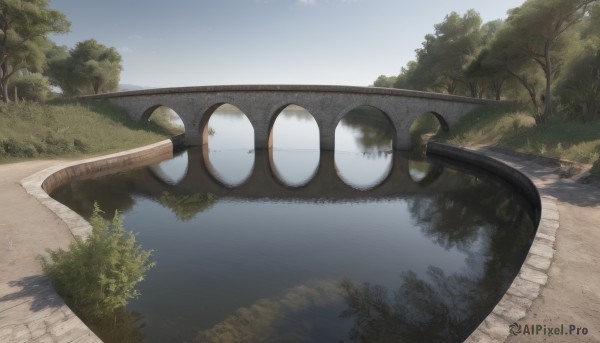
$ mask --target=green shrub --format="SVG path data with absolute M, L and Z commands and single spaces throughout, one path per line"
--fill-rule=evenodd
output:
M 67 250 L 48 250 L 49 258 L 40 257 L 43 269 L 50 279 L 56 290 L 66 302 L 70 306 L 79 314 L 88 318 L 98 318 L 112 313 L 116 310 L 125 306 L 129 299 L 138 297 L 140 292 L 134 288 L 143 279 L 145 272 L 155 265 L 150 261 L 151 251 L 144 251 L 137 241 L 134 234 L 123 229 L 121 217 L 117 212 L 111 222 L 103 219 L 98 205 L 94 203 L 94 211 L 90 221 L 93 228 L 90 236 L 85 240 L 77 237 Z
M 31 143 L 27 141 L 18 141 L 13 138 L 9 138 L 9 139 L 1 141 L 0 142 L 2 152 L 0 155 L 4 155 L 14 157 L 35 157 L 38 153 L 36 147 Z
M 50 84 L 47 78 L 41 74 L 33 73 L 28 73 L 24 74 L 15 74 L 9 81 L 8 87 L 9 91 L 9 96 L 14 102 L 14 90 L 16 86 L 18 100 L 22 100 L 24 99 L 30 101 L 42 102 L 46 100 L 50 91 Z

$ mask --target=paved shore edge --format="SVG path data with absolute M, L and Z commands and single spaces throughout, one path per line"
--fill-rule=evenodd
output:
M 504 296 L 488 316 L 469 337 L 465 342 L 504 342 L 509 336 L 509 325 L 524 317 L 548 279 L 548 273 L 554 254 L 554 243 L 559 224 L 558 208 L 554 198 L 539 193 L 532 176 L 526 170 L 518 171 L 503 161 L 501 154 L 490 150 L 471 149 L 433 142 L 428 143 L 428 153 L 437 154 L 456 160 L 465 162 L 490 171 L 505 178 L 519 186 L 532 201 L 538 201 L 541 210 L 539 224 L 531 248 L 519 273 Z M 75 178 L 86 178 L 99 176 L 120 168 L 130 168 L 166 159 L 173 155 L 173 141 L 165 140 L 151 145 L 114 154 L 77 161 L 67 162 L 48 168 L 22 179 L 21 184 L 26 191 L 54 213 L 66 223 L 73 236 L 86 237 L 91 231 L 90 225 L 80 216 L 65 206 L 52 199 L 48 194 L 57 188 Z M 47 280 L 39 280 L 42 287 L 50 288 L 50 295 L 56 296 Z M 85 341 L 96 342 L 101 341 L 91 332 Z M 84 325 L 75 315 L 70 319 L 79 322 L 75 325 Z
M 526 196 L 540 209 L 538 226 L 531 247 L 519 272 L 506 292 L 489 315 L 465 341 L 469 343 L 482 342 L 504 342 L 510 335 L 509 325 L 525 317 L 534 300 L 539 297 L 541 289 L 548 282 L 548 272 L 551 266 L 555 251 L 554 246 L 557 231 L 559 227 L 559 214 L 556 200 L 551 197 L 542 195 L 539 191 L 527 170 L 519 171 L 506 164 L 498 154 L 490 149 L 485 150 L 485 154 L 481 149 L 476 150 L 435 142 L 428 142 L 427 153 L 441 156 L 466 163 L 481 168 L 506 179 L 524 191 Z
M 91 226 L 85 219 L 64 205 L 48 196 L 57 188 L 75 179 L 99 177 L 118 169 L 133 168 L 173 157 L 173 142 L 168 139 L 150 145 L 113 154 L 77 161 L 69 162 L 48 168 L 23 179 L 21 184 L 29 194 L 33 196 L 65 222 L 73 235 L 85 238 L 91 233 Z

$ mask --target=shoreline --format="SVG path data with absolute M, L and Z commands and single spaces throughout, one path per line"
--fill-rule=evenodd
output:
M 509 334 L 509 324 L 544 312 L 543 304 L 546 287 L 554 281 L 553 271 L 559 256 L 570 252 L 561 250 L 560 232 L 562 214 L 558 213 L 562 207 L 560 190 L 548 185 L 572 180 L 562 180 L 549 168 L 518 156 L 511 156 L 485 148 L 473 149 L 453 147 L 466 155 L 483 156 L 499 163 L 508 171 L 513 170 L 524 176 L 540 194 L 542 211 L 535 240 L 521 269 L 511 287 L 484 322 L 472 333 L 466 342 L 504 342 Z M 50 198 L 46 192 L 71 179 L 95 172 L 104 173 L 117 167 L 130 167 L 136 164 L 144 164 L 150 160 L 164 159 L 169 149 L 172 156 L 173 143 L 170 139 L 152 145 L 115 154 L 78 161 L 32 161 L 0 166 L 0 174 L 19 165 L 23 175 L 21 192 L 28 204 L 33 200 L 46 207 L 44 212 L 45 220 L 44 225 L 64 233 L 58 246 L 65 245 L 64 230 L 68 228 L 70 235 L 85 235 L 90 225 L 74 212 Z M 22 304 L 10 307 L 5 304 L 10 299 L 27 287 L 41 289 L 55 302 L 57 297 L 44 275 L 24 275 L 33 285 L 21 284 L 0 271 L 3 280 L 0 289 L 0 341 L 21 341 L 29 332 L 30 338 L 23 341 L 41 341 L 49 336 L 34 336 L 31 328 L 45 324 L 45 317 L 40 318 L 39 311 L 32 307 L 28 310 L 21 305 L 43 300 L 31 295 L 23 295 Z M 70 317 L 69 310 L 59 297 L 60 306 L 54 304 L 52 308 L 59 308 L 64 318 L 57 322 L 65 333 L 79 332 L 84 341 L 95 342 L 100 340 L 76 317 Z M 600 209 L 600 196 L 592 199 L 588 206 Z M 63 335 L 53 335 L 52 342 L 72 341 Z M 596 186 L 577 184 L 579 188 L 600 192 Z M 600 328 L 600 315 L 591 322 L 597 324 L 590 329 Z M 597 330 L 583 338 L 599 339 Z M 600 290 L 593 294 L 597 302 L 591 303 L 600 303 Z M 7 194 L 3 192 L 0 201 L 8 203 Z M 32 175 L 27 174 L 45 166 L 50 166 Z M 47 216 L 54 216 L 57 220 L 49 224 Z M 40 216 L 34 207 L 32 217 Z M 41 229 L 35 226 L 30 229 L 34 231 Z M 597 263 L 590 263 L 597 270 Z M 569 289 L 562 289 L 563 292 L 569 293 Z M 520 337 L 509 337 L 510 341 Z M 12 289 L 21 286 L 21 290 Z M 81 328 L 77 321 L 86 328 Z M 82 334 L 86 329 L 90 332 Z

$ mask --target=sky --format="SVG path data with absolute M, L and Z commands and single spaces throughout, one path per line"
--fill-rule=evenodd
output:
M 72 48 L 77 42 L 93 38 L 105 45 L 117 48 L 124 60 L 120 83 L 149 87 L 166 87 L 241 84 L 320 84 L 368 86 L 380 75 L 397 75 L 402 67 L 415 56 L 415 49 L 420 47 L 425 35 L 434 32 L 434 24 L 442 22 L 448 13 L 455 11 L 461 15 L 473 8 L 481 15 L 483 22 L 506 17 L 507 10 L 521 5 L 525 0 L 431 0 L 425 1 L 403 0 L 117 0 L 49 0 L 50 7 L 64 13 L 72 24 L 70 33 L 50 36 L 56 43 Z

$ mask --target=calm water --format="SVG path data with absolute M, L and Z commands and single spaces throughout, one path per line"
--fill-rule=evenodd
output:
M 95 200 L 109 213 L 117 209 L 124 214 L 126 227 L 135 231 L 143 248 L 156 250 L 152 258 L 157 264 L 139 286 L 142 296 L 132 301 L 120 315 L 116 328 L 113 321 L 91 324 L 105 341 L 185 342 L 317 342 L 462 341 L 493 308 L 515 276 L 533 239 L 534 225 L 529 204 L 512 187 L 496 177 L 405 154 L 391 152 L 391 131 L 383 118 L 350 113 L 336 130 L 336 152 L 319 152 L 317 125 L 307 112 L 299 108 L 288 108 L 275 122 L 273 151 L 254 151 L 251 124 L 235 109 L 223 108 L 208 122 L 213 132 L 208 147 L 188 149 L 168 161 L 91 180 L 78 180 L 56 191 L 52 196 L 87 217 Z

